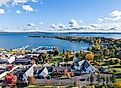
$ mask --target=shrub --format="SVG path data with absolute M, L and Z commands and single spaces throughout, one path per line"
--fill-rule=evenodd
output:
M 29 84 L 35 84 L 35 79 L 32 75 L 31 77 L 28 77 L 28 80 Z
M 120 63 L 120 59 L 116 59 L 115 62 L 116 64 Z
M 116 62 L 112 59 L 110 60 L 109 61 L 110 65 L 114 65 L 115 63 Z
M 120 82 L 116 83 L 116 84 L 115 88 L 121 88 L 121 82 Z

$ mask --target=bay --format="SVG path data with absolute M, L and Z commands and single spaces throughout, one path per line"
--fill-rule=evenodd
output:
M 101 37 L 116 38 L 121 38 L 121 34 L 119 33 L 113 33 L 115 34 L 111 33 L 0 33 L 0 47 L 3 48 L 9 49 L 22 47 L 27 46 L 37 47 L 38 46 L 54 46 L 58 47 L 61 52 L 63 49 L 68 50 L 68 49 L 76 51 L 79 51 L 81 49 L 86 50 L 90 45 L 90 44 L 83 42 L 72 42 L 64 40 L 55 39 L 49 38 L 27 38 L 27 36 L 39 35 L 40 37 L 40 35 L 43 36 L 82 36 L 82 37 L 86 36 L 87 38 L 87 36 L 91 37 L 89 36 L 94 37 Z

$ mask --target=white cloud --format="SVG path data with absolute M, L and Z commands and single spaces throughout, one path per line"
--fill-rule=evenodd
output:
M 19 14 L 23 13 L 19 10 L 16 10 L 17 15 L 18 14 Z
M 35 26 L 35 24 L 34 23 L 31 23 L 27 24 L 27 26 Z
M 72 19 L 71 20 L 69 23 L 70 27 L 73 28 L 78 28 L 79 26 L 78 22 L 76 20 Z
M 115 17 L 121 17 L 121 11 L 115 10 L 111 13 L 110 12 L 110 16 Z
M 0 0 L 0 4 L 5 4 L 9 2 L 9 0 Z
M 27 30 L 37 30 L 39 28 L 35 25 L 37 24 L 31 23 L 29 23 L 22 29 Z
M 44 4 L 43 3 L 44 0 L 0 0 L 0 7 L 5 7 L 7 10 L 8 8 L 7 12 L 12 8 L 16 8 L 16 6 L 22 7 L 23 9 L 24 10 L 30 12 L 35 11 L 39 11 L 34 9 L 33 9 L 32 5 L 33 7 L 33 3 L 40 4 Z M 15 12 L 18 14 L 20 14 L 20 11 Z M 28 4 L 29 2 L 29 6 Z M 38 9 L 37 7 L 36 9 Z M 36 2 L 37 2 L 38 3 L 36 3 Z M 9 9 L 9 7 L 10 7 L 10 8 Z M 12 10 L 11 11 L 12 13 Z
M 66 28 L 65 25 L 61 24 L 58 25 L 59 29 L 65 29 Z
M 97 18 L 98 23 L 100 23 L 104 21 L 105 20 L 101 18 Z
M 0 14 L 4 14 L 5 13 L 4 9 L 0 9 Z
M 66 29 L 65 25 L 60 23 L 58 24 L 51 24 L 50 27 L 57 31 L 61 30 Z
M 32 0 L 32 2 L 38 2 L 38 0 Z
M 57 25 L 55 24 L 51 24 L 50 27 L 55 29 L 56 27 L 57 29 Z
M 106 17 L 103 19 L 108 20 L 112 20 L 112 18 Z
M 13 0 L 12 5 L 16 5 L 26 3 L 29 1 L 27 0 Z
M 104 17 L 104 20 L 107 21 L 118 21 L 116 22 L 121 21 L 121 11 L 115 10 L 113 11 L 110 13 L 109 12 L 110 17 Z
M 23 10 L 30 12 L 34 11 L 32 7 L 29 5 L 24 5 L 22 6 Z

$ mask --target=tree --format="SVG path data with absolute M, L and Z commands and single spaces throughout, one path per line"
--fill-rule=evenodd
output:
M 86 55 L 86 59 L 89 60 L 93 60 L 94 56 L 95 55 L 91 52 L 88 52 Z
M 82 50 L 80 50 L 80 58 L 83 59 L 85 58 L 85 52 Z
M 55 56 L 59 55 L 59 51 L 56 47 L 53 51 L 54 55 Z
M 28 77 L 28 81 L 30 85 L 36 84 L 35 83 L 35 79 L 32 75 L 31 77 Z
M 64 56 L 67 60 L 70 59 L 70 52 L 66 52 L 64 55 Z
M 75 53 L 75 55 L 79 60 L 80 56 L 80 53 L 76 52 L 78 53 Z
M 115 88 L 121 88 L 121 82 L 117 82 Z
M 101 42 L 102 42 L 100 38 L 96 40 L 96 44 L 101 44 Z
M 90 51 L 98 51 L 102 48 L 101 47 L 97 42 L 96 44 L 92 45 L 90 49 L 92 50 Z
M 116 64 L 120 63 L 120 59 L 116 59 L 115 61 L 115 65 Z
M 64 55 L 65 51 L 63 48 L 63 53 Z
M 110 81 L 114 84 L 116 80 L 115 77 L 115 75 L 113 73 L 111 77 L 110 76 Z
M 110 65 L 114 65 L 115 63 L 116 62 L 112 59 L 109 60 Z
M 99 61 L 101 61 L 103 59 L 103 55 L 99 54 L 95 54 L 94 56 L 94 60 Z
M 90 84 L 93 84 L 94 80 L 94 77 L 92 73 L 90 76 Z
M 40 53 L 38 57 L 39 60 L 44 63 L 45 59 L 47 56 L 45 53 Z
M 108 56 L 109 54 L 109 49 L 105 48 L 103 50 L 103 54 L 104 56 Z
M 119 58 L 121 58 L 121 51 L 119 51 L 118 59 Z

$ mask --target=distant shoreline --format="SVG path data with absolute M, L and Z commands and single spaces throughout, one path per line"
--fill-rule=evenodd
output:
M 53 34 L 53 33 L 66 34 L 121 34 L 121 32 L 75 32 L 69 31 L 71 32 L 64 32 L 66 31 L 62 32 L 59 31 L 55 32 L 57 31 L 52 32 L 54 31 L 50 32 L 52 31 L 48 32 L 50 31 L 46 32 L 0 32 L 0 34 L 14 34 L 12 33 L 20 34 L 26 34 L 33 33 L 31 34 L 42 33 Z
M 121 41 L 121 39 L 116 39 L 103 37 L 88 37 L 74 36 L 41 36 L 37 35 L 33 36 L 34 35 L 30 36 L 26 36 L 29 38 L 53 38 L 63 40 L 67 40 L 72 42 L 73 41 L 78 42 L 83 41 L 84 42 L 88 42 L 89 44 L 93 44 L 97 41 L 95 40 L 99 40 L 99 39 L 104 42 L 107 43 L 108 43 L 113 40 L 114 41 Z

